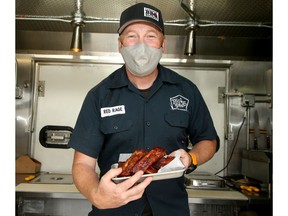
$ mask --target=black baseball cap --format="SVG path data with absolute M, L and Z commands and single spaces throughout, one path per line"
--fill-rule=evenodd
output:
M 155 7 L 151 5 L 144 3 L 138 3 L 132 6 L 131 6 L 122 12 L 120 19 L 120 26 L 118 30 L 119 36 L 127 26 L 133 23 L 141 21 L 142 22 L 146 22 L 150 23 L 154 25 L 164 34 L 164 26 L 161 11 Z

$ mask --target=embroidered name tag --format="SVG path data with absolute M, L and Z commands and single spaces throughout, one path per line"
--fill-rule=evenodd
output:
M 121 114 L 125 114 L 125 106 L 123 105 L 119 105 L 121 106 L 107 107 L 101 108 L 101 117 L 105 117 L 110 116 Z
M 178 110 L 187 111 L 188 103 L 189 105 L 189 100 L 181 95 L 176 95 L 178 96 L 175 96 L 171 98 L 170 99 L 170 105 L 173 111 L 174 110 Z

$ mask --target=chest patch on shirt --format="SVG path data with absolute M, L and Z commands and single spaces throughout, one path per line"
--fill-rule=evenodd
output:
M 105 107 L 101 108 L 101 117 L 105 117 L 110 116 L 121 114 L 125 114 L 125 106 L 123 105 L 118 105 L 120 106 L 109 107 Z
M 189 102 L 189 100 L 181 95 L 176 95 L 178 96 L 175 96 L 171 98 L 170 99 L 170 105 L 173 111 L 174 110 L 178 110 L 187 111 L 188 106 Z

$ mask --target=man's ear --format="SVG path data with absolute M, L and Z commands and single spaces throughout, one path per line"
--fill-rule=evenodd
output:
M 120 35 L 118 38 L 118 52 L 121 53 L 122 45 L 123 47 L 121 40 Z
M 166 49 L 166 41 L 164 37 L 162 44 L 162 53 L 165 53 Z

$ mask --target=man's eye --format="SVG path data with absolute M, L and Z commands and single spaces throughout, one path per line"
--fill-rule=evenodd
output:
M 148 38 L 156 38 L 156 36 L 154 35 L 148 35 Z
M 135 38 L 137 36 L 133 35 L 128 35 L 128 38 Z

